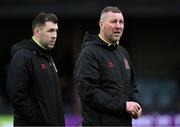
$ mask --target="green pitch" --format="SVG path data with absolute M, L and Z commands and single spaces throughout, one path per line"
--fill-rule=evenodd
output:
M 13 116 L 11 115 L 0 115 L 0 127 L 12 127 L 13 125 Z

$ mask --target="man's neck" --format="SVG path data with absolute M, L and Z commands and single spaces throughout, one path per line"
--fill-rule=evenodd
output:
M 118 41 L 115 43 L 113 43 L 106 40 L 108 39 L 105 39 L 101 34 L 97 35 L 99 36 L 101 40 L 103 40 L 106 44 L 107 42 L 108 46 L 115 45 L 119 45 L 119 41 Z
M 108 44 L 108 46 L 113 45 L 105 39 L 104 38 L 101 34 L 97 35 L 101 38 L 100 39 L 104 41 L 104 42 Z
M 49 50 L 47 48 L 43 47 L 35 37 L 36 36 L 32 36 L 33 41 L 39 46 L 42 48 L 46 50 Z

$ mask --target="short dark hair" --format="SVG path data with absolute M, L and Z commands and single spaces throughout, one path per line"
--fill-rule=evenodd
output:
M 109 12 L 117 13 L 121 13 L 121 11 L 118 7 L 109 6 L 105 7 L 102 11 L 101 14 Z
M 37 26 L 41 26 L 46 25 L 44 24 L 48 21 L 54 22 L 52 23 L 57 23 L 58 22 L 58 18 L 55 14 L 51 13 L 40 12 L 33 20 L 32 23 L 32 31 L 34 31 L 34 28 Z

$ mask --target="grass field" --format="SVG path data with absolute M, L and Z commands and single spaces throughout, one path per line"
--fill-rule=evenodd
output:
M 0 115 L 0 127 L 12 127 L 13 125 L 13 116 L 11 115 Z

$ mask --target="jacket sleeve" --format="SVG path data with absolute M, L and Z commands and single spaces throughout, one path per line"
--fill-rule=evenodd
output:
M 137 83 L 134 71 L 132 64 L 130 65 L 131 67 L 131 79 L 132 93 L 132 99 L 131 97 L 132 101 L 134 101 L 140 104 L 139 93 L 139 91 L 137 87 Z
M 112 96 L 102 89 L 99 79 L 100 75 L 100 70 L 97 57 L 96 56 L 92 51 L 89 51 L 84 49 L 84 51 L 82 51 L 80 56 L 78 60 L 77 61 L 75 71 L 75 76 L 78 83 L 79 93 L 81 101 L 81 103 L 83 103 L 99 111 L 109 113 L 118 114 L 124 112 L 126 108 L 126 104 L 125 100 L 120 98 L 116 96 Z
M 133 65 L 132 64 L 129 54 L 125 48 L 121 47 L 122 50 L 124 55 L 128 58 L 128 61 L 130 65 L 130 69 L 132 69 L 130 71 L 131 75 L 130 79 L 131 89 L 132 87 L 131 91 L 132 89 L 131 93 L 132 93 L 131 97 L 131 101 L 134 101 L 138 103 L 139 105 L 140 103 L 139 94 L 139 90 L 138 90 L 136 78 Z
M 33 123 L 38 123 L 42 121 L 42 119 L 41 114 L 39 110 L 32 99 L 31 97 L 30 99 L 29 93 L 31 85 L 30 82 L 30 73 L 26 58 L 22 53 L 17 52 L 13 57 L 10 63 L 8 68 L 7 83 L 7 91 L 10 99 L 15 110 L 15 114 L 18 115 L 22 116 L 25 119 Z

